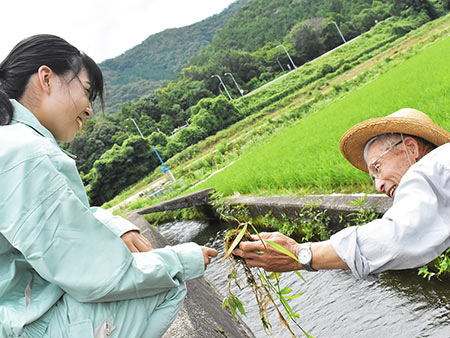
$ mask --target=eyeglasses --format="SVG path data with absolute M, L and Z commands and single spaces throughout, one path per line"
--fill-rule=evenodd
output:
M 375 182 L 375 179 L 379 179 L 379 178 L 381 174 L 381 164 L 379 163 L 375 163 L 378 161 L 390 151 L 393 149 L 403 141 L 401 140 L 387 148 L 383 153 L 370 163 L 370 166 L 373 167 L 374 173 L 372 174 L 372 178 Z

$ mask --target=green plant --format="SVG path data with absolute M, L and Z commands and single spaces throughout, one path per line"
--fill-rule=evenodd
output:
M 374 209 L 376 205 L 375 201 L 369 208 L 365 207 L 367 200 L 367 196 L 366 194 L 361 197 L 357 198 L 350 202 L 348 204 L 358 208 L 358 210 L 347 215 L 348 219 L 344 221 L 343 217 L 340 218 L 341 223 L 344 222 L 346 227 L 363 225 L 372 221 L 379 217 L 375 212 Z
M 312 204 L 302 208 L 298 215 L 298 220 L 301 230 L 303 234 L 302 241 L 309 241 L 314 238 L 315 239 L 324 240 L 329 238 L 329 226 L 330 218 L 326 214 L 326 210 L 320 210 L 317 205 Z
M 438 257 L 436 259 L 420 268 L 417 275 L 421 275 L 429 280 L 434 277 L 438 279 L 442 277 L 450 275 L 450 247 L 445 252 Z
M 232 293 L 231 286 L 234 283 L 239 289 L 250 287 L 254 293 L 256 301 L 258 305 L 260 318 L 264 329 L 266 333 L 271 334 L 272 325 L 269 320 L 267 309 L 269 305 L 273 306 L 277 311 L 280 321 L 280 325 L 287 328 L 292 335 L 292 337 L 296 337 L 287 320 L 292 320 L 303 333 L 307 337 L 314 338 L 309 334 L 298 324 L 296 320 L 299 316 L 289 305 L 288 300 L 301 296 L 303 294 L 289 295 L 293 290 L 287 287 L 283 288 L 281 286 L 279 273 L 268 273 L 260 268 L 256 268 L 255 273 L 249 268 L 245 260 L 233 255 L 232 252 L 243 239 L 248 240 L 252 240 L 251 233 L 247 230 L 250 226 L 257 235 L 258 233 L 251 223 L 242 223 L 234 219 L 238 224 L 237 228 L 229 231 L 226 233 L 224 242 L 226 253 L 223 259 L 228 258 L 231 263 L 231 271 L 228 276 L 228 293 L 223 302 L 223 307 L 228 306 L 231 310 L 234 317 L 237 309 L 242 315 L 247 316 L 242 301 Z M 294 255 L 282 247 L 275 243 L 270 241 L 262 241 L 266 244 L 298 261 Z M 275 301 L 274 296 L 279 300 L 288 319 L 286 320 Z M 238 266 L 242 267 L 245 278 L 240 277 L 238 270 Z M 228 216 L 220 215 L 230 221 L 232 218 Z M 299 277 L 304 280 L 302 276 L 296 271 Z

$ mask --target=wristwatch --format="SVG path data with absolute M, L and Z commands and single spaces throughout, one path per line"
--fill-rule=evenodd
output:
M 311 246 L 311 242 L 307 242 L 309 243 L 304 243 L 300 245 L 300 248 L 298 254 L 298 259 L 304 269 L 308 271 L 318 271 L 311 267 L 312 255 Z

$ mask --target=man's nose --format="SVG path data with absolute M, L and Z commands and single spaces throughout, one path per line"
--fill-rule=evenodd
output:
M 375 189 L 379 192 L 384 192 L 385 187 L 385 183 L 384 180 L 380 179 L 378 179 L 376 178 L 374 183 L 375 185 Z

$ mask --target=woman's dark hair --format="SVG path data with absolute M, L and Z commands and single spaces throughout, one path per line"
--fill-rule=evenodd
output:
M 104 104 L 103 97 L 103 76 L 101 71 L 97 64 L 88 56 L 61 38 L 53 35 L 41 34 L 43 35 L 35 35 L 25 39 L 18 43 L 0 65 L 0 125 L 6 125 L 10 123 L 13 115 L 13 107 L 8 99 L 20 99 L 24 93 L 26 87 L 31 76 L 37 72 L 39 68 L 44 65 L 50 67 L 55 74 L 62 76 L 66 74 L 70 71 L 74 73 L 74 78 L 78 75 L 83 68 L 86 69 L 91 85 L 89 95 L 89 99 L 92 103 L 98 97 L 103 108 Z

